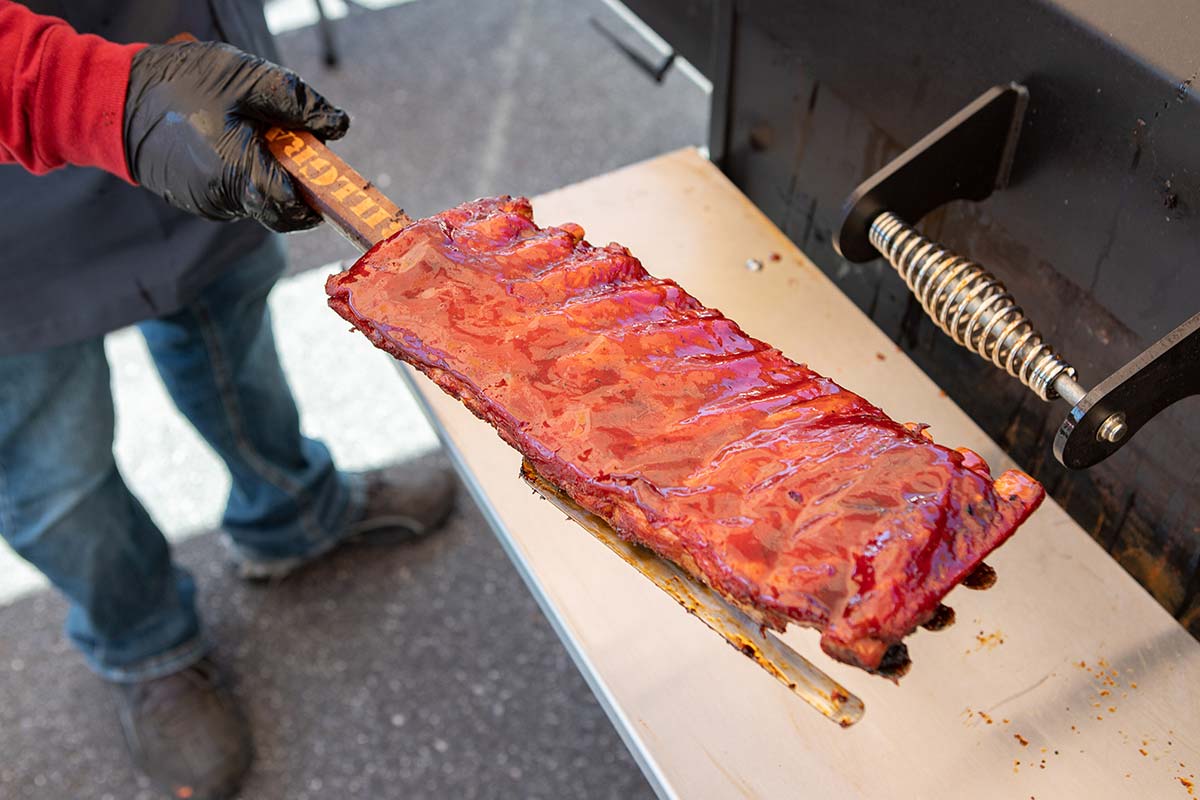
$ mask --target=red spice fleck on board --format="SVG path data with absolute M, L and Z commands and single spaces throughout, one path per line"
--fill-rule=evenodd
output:
M 768 257 L 771 262 L 777 262 L 781 260 L 781 255 L 777 252 L 771 252 Z
M 1028 746 L 1029 742 L 1027 739 L 1020 734 L 1014 734 L 1014 737 L 1023 747 Z
M 975 637 L 978 643 L 976 650 L 978 651 L 986 648 L 990 650 L 1005 642 L 1003 632 L 998 630 L 991 633 L 986 634 L 981 630 Z

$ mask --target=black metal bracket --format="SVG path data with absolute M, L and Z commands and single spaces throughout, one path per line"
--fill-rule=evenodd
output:
M 957 266 L 968 262 L 918 235 L 912 226 L 928 213 L 953 200 L 981 201 L 1007 184 L 1028 97 L 1025 87 L 1009 84 L 991 88 L 857 187 L 845 203 L 843 220 L 833 242 L 839 254 L 850 262 L 867 262 L 884 254 L 918 296 L 936 323 L 963 345 L 970 336 L 957 328 L 957 320 L 969 315 L 984 332 L 969 347 L 998 365 L 1007 352 L 1008 362 L 1028 356 L 1030 366 L 1043 357 L 1043 349 L 1019 350 L 1022 342 L 1042 342 L 1014 303 L 995 325 L 987 315 L 1003 305 L 999 298 L 984 300 L 984 290 L 1006 292 L 998 280 L 973 264 L 971 272 Z M 1074 380 L 1074 370 L 1054 353 L 1060 367 L 1054 374 L 1053 392 L 1038 392 L 1046 400 L 1061 395 L 1074 404 L 1054 438 L 1054 452 L 1061 464 L 1072 469 L 1090 468 L 1120 449 L 1145 423 L 1182 398 L 1200 394 L 1200 317 L 1198 313 L 1088 392 Z M 984 335 L 1002 324 L 1014 343 Z M 1008 370 L 1037 392 L 1022 370 L 1013 371 Z M 874 223 L 878 246 L 871 239 Z
M 1171 405 L 1189 396 L 1200 396 L 1200 312 L 1136 357 L 1088 392 L 1071 410 L 1055 436 L 1053 453 L 1068 468 L 1083 469 L 1094 465 L 1118 450 L 1145 424 Z M 1114 429 L 1122 434 L 1112 442 Z M 1103 430 L 1107 422 L 1110 430 Z
M 834 240 L 835 249 L 845 259 L 858 263 L 876 259 L 880 255 L 868 238 L 870 223 L 884 209 L 914 224 L 931 211 L 951 201 L 961 199 L 979 201 L 988 197 L 996 189 L 1006 187 L 1028 97 L 1025 87 L 1011 83 L 991 88 L 916 143 L 854 190 L 844 205 L 844 215 Z

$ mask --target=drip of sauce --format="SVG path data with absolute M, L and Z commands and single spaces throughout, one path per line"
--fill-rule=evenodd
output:
M 975 590 L 985 590 L 992 587 L 998 579 L 995 570 L 990 565 L 980 562 L 978 566 L 963 579 L 961 583 L 964 587 Z
M 952 608 L 943 604 L 939 604 L 934 611 L 933 615 L 925 622 L 921 626 L 928 630 L 933 631 L 942 630 L 955 623 L 955 613 Z

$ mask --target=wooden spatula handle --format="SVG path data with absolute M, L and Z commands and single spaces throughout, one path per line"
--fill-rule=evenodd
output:
M 348 165 L 311 133 L 271 127 L 264 135 L 268 148 L 295 182 L 305 200 L 342 234 L 364 251 L 409 224 L 413 221 L 369 181 Z
M 305 200 L 344 236 L 364 251 L 412 222 L 402 210 L 310 133 L 272 127 L 264 135 L 271 152 L 296 183 Z M 168 43 L 199 41 L 191 32 L 183 32 L 169 39 Z

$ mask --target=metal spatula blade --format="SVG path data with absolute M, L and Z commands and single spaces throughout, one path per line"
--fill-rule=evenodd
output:
M 826 717 L 846 728 L 862 719 L 865 708 L 860 699 L 782 642 L 757 621 L 709 587 L 697 581 L 677 566 L 659 557 L 648 549 L 624 540 L 601 518 L 582 508 L 543 477 L 526 459 L 522 465 L 522 477 L 537 493 L 560 509 L 729 643 L 790 689 L 795 694 Z

